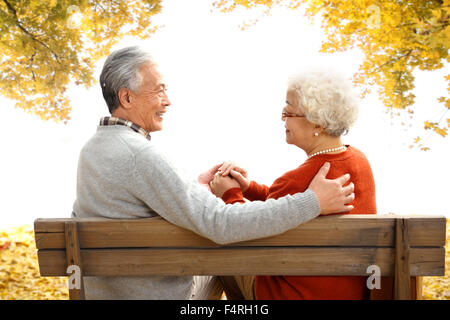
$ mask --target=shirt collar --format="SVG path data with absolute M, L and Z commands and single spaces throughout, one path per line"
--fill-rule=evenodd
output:
M 144 136 L 147 140 L 151 140 L 150 132 L 148 132 L 138 125 L 130 121 L 121 118 L 115 117 L 108 117 L 110 116 L 101 118 L 99 126 L 100 125 L 101 126 L 122 125 L 130 127 L 131 129 L 140 134 Z

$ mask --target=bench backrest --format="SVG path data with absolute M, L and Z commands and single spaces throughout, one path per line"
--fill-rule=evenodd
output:
M 141 219 L 117 220 L 101 218 L 67 219 L 36 219 L 35 224 L 35 236 L 41 276 L 67 276 L 68 265 L 76 265 L 81 268 L 83 276 L 140 276 L 163 275 L 315 275 L 321 276 L 336 275 L 368 276 L 368 266 L 377 265 L 382 276 L 393 276 L 402 283 L 397 289 L 404 287 L 404 297 L 409 294 L 409 276 L 442 276 L 445 272 L 445 246 L 446 217 L 379 215 L 333 215 L 319 217 L 277 236 L 221 246 L 190 231 L 176 226 L 158 217 Z

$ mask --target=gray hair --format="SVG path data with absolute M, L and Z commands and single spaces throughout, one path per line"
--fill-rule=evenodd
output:
M 137 46 L 131 46 L 112 52 L 105 61 L 100 77 L 100 83 L 102 90 L 102 92 L 110 113 L 117 109 L 119 105 L 118 91 L 122 88 L 126 88 L 134 91 L 139 89 L 142 81 L 142 78 L 139 70 L 142 65 L 146 63 L 154 64 L 154 61 L 151 55 Z
M 347 133 L 350 127 L 357 120 L 359 105 L 359 97 L 353 89 L 350 81 L 341 74 L 333 70 L 315 69 L 315 70 L 299 73 L 289 78 L 288 85 L 288 90 L 296 93 L 297 97 L 297 102 L 300 109 L 306 116 L 307 120 L 314 124 L 320 125 L 326 133 L 332 136 L 340 136 Z

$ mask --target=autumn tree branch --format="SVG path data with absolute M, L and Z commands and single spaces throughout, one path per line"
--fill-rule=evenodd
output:
M 406 52 L 406 53 L 402 55 L 389 60 L 386 62 L 377 67 L 374 71 L 375 72 L 377 71 L 386 65 L 395 63 L 396 62 L 406 57 L 410 57 L 408 56 L 412 53 L 413 49 L 411 49 Z
M 13 6 L 6 0 L 3 0 L 9 10 L 14 16 L 16 23 L 17 27 L 30 37 L 32 40 L 38 43 L 43 46 L 52 53 L 56 60 L 59 61 L 59 57 L 47 44 L 36 38 L 36 36 L 30 32 L 24 27 L 19 19 L 18 20 L 17 12 Z

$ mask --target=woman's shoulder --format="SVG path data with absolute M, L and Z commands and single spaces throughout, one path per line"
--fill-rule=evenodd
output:
M 370 168 L 370 163 L 364 152 L 363 152 L 357 148 L 351 146 L 350 149 L 352 157 L 351 158 L 350 162 L 353 165 L 369 168 Z
M 369 164 L 368 160 L 363 152 L 354 146 L 347 145 L 347 150 L 339 154 L 325 154 L 321 155 L 308 159 L 303 163 L 296 168 L 292 170 L 286 172 L 274 182 L 278 182 L 290 180 L 297 181 L 310 178 L 315 176 L 319 169 L 323 166 L 325 162 L 330 162 L 332 170 L 333 168 L 342 166 L 346 167 L 348 166 L 352 167 L 352 163 L 362 163 Z
M 363 158 L 363 159 L 367 159 L 366 155 L 359 149 L 353 146 L 348 146 L 348 148 L 351 152 L 354 157 Z
M 289 194 L 293 194 L 299 192 L 304 192 L 307 188 L 311 180 L 314 176 L 320 167 L 315 164 L 308 164 L 304 163 L 296 168 L 292 170 L 286 172 L 281 176 L 275 180 L 269 189 L 269 198 L 277 198 Z
M 362 151 L 355 147 L 350 145 L 344 145 L 348 148 L 343 152 L 335 154 L 324 154 L 316 156 L 305 161 L 304 165 L 310 165 L 314 164 L 317 165 L 321 165 L 326 162 L 330 162 L 331 163 L 335 162 L 352 161 L 356 161 L 361 160 L 368 161 L 365 155 Z
M 296 168 L 292 170 L 285 172 L 281 177 L 277 179 L 288 180 L 293 180 L 297 181 L 302 178 L 309 173 L 315 174 L 321 168 L 325 161 L 321 162 L 310 162 L 306 161 L 300 165 Z

